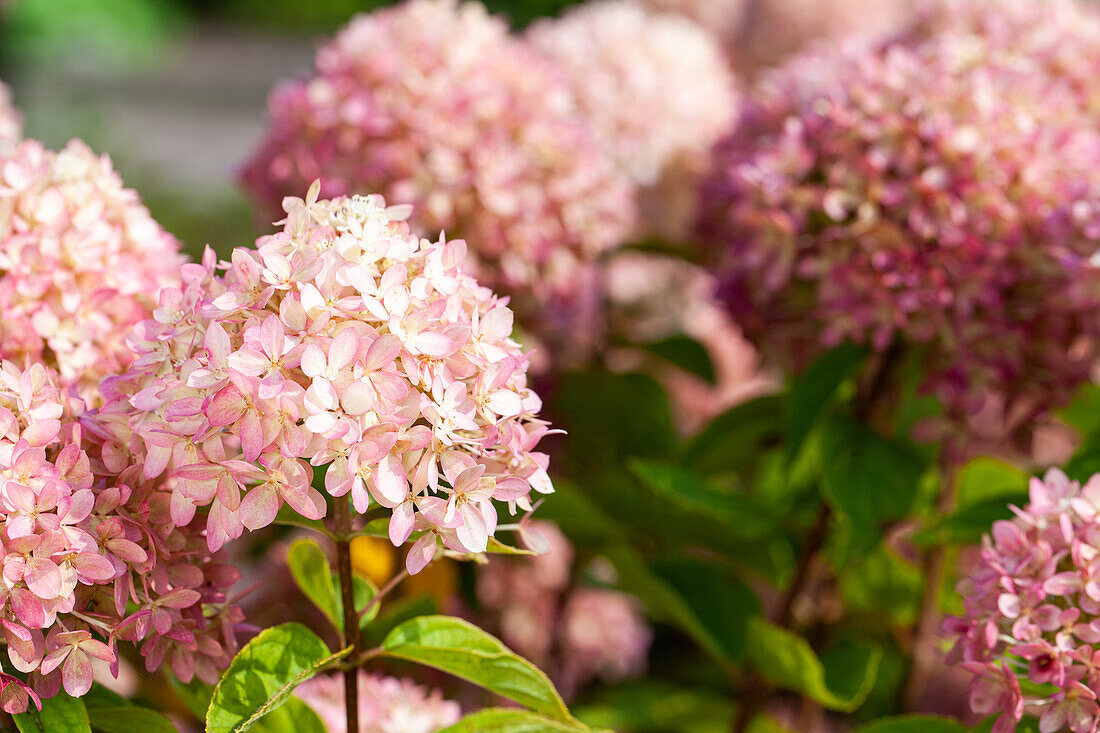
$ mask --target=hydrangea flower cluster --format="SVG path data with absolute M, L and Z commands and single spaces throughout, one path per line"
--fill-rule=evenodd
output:
M 358 679 L 359 733 L 433 733 L 457 722 L 462 715 L 458 703 L 444 699 L 439 690 L 429 690 L 409 680 L 370 674 L 360 670 Z M 313 709 L 320 716 L 328 733 L 347 733 L 347 721 L 345 713 L 343 678 L 339 675 L 320 675 L 307 680 L 296 689 L 294 694 Z
M 320 519 L 326 512 L 326 500 L 312 485 L 314 466 L 325 466 L 324 487 L 332 497 L 350 496 L 358 513 L 375 503 L 390 509 L 389 538 L 401 547 L 415 530 L 424 530 L 408 553 L 407 568 L 415 574 L 435 557 L 438 536 L 449 549 L 467 554 L 484 552 L 498 522 L 494 500 L 529 511 L 529 492 L 551 493 L 546 456 L 533 450 L 548 426 L 533 417 L 542 403 L 526 385 L 526 358 L 510 337 L 513 316 L 505 304 L 461 269 L 467 248 L 461 240 L 430 242 L 409 233 L 407 205 L 387 208 L 380 195 L 317 201 L 319 185 L 314 183 L 306 199 L 287 198 L 284 230 L 259 239 L 255 248 L 236 248 L 224 274 L 218 274 L 213 253 L 182 269 L 182 289 L 164 289 L 154 317 L 137 326 L 130 343 L 138 357 L 127 375 L 104 382 L 113 447 L 150 480 L 165 475 L 172 483 L 171 516 L 179 526 L 189 525 L 200 508 L 205 512 L 206 539 L 212 552 L 244 531 L 268 526 L 285 503 L 305 518 Z
M 747 105 L 737 130 L 717 147 L 714 173 L 705 185 L 700 237 L 723 254 L 723 297 L 748 334 L 787 361 L 807 360 L 816 348 L 850 340 L 884 349 L 897 339 L 927 348 L 927 385 L 959 423 L 996 394 L 1017 424 L 1062 401 L 1089 374 L 1099 334 L 1100 271 L 1094 258 L 1100 236 L 1100 138 L 1081 110 L 1074 87 L 1043 72 L 1041 59 L 1008 53 L 973 35 L 942 34 L 919 42 L 855 43 L 802 56 L 763 81 L 757 97 Z
M 642 616 L 636 598 L 609 588 L 577 586 L 573 583 L 574 549 L 555 524 L 541 521 L 527 523 L 522 534 L 525 544 L 540 555 L 523 558 L 495 557 L 479 571 L 476 588 L 478 599 L 484 607 L 497 615 L 501 638 L 512 648 L 549 673 L 563 694 L 570 695 L 597 677 L 612 682 L 639 675 L 645 670 L 652 633 Z
M 0 155 L 0 332 L 0 356 L 21 364 L 28 358 L 57 369 L 64 387 L 75 386 L 89 402 L 96 400 L 96 386 L 103 377 L 120 372 L 134 359 L 124 341 L 133 325 L 150 316 L 160 287 L 177 282 L 182 259 L 177 241 L 153 220 L 133 190 L 124 188 L 108 158 L 95 155 L 84 143 L 74 140 L 60 152 L 47 151 L 38 141 L 26 140 L 8 155 Z
M 1093 733 L 1100 724 L 1100 585 L 1097 581 L 1100 564 L 1100 474 L 1092 476 L 1084 486 L 1054 468 L 1041 479 L 1031 479 L 1028 505 L 1022 509 L 1014 507 L 1015 519 L 996 522 L 984 540 L 973 567 L 957 587 L 964 599 L 965 616 L 949 619 L 944 629 L 957 639 L 950 658 L 975 676 L 970 688 L 971 708 L 982 715 L 999 714 L 994 733 L 1012 733 L 1023 716 L 1039 717 L 1039 729 L 1045 733 L 1069 729 L 1075 733 Z M 1022 680 L 1032 683 L 1028 693 L 1021 690 Z
M 39 363 L 21 369 L 8 361 L 0 363 L 0 618 L 9 663 L 16 671 L 29 675 L 29 686 L 10 674 L 0 674 L 0 707 L 9 712 L 23 712 L 31 699 L 54 696 L 62 688 L 71 696 L 83 696 L 92 684 L 92 658 L 108 662 L 118 672 L 118 642 L 130 642 L 139 647 L 151 672 L 167 658 L 177 675 L 188 681 L 195 675 L 211 683 L 236 651 L 233 625 L 242 619 L 224 591 L 240 577 L 238 572 L 205 552 L 198 534 L 172 525 L 168 509 L 169 493 L 134 481 L 133 472 L 116 475 L 105 465 L 94 436 L 94 416 L 86 413 L 79 399 L 61 390 L 57 376 Z
M 616 161 L 641 186 L 655 185 L 665 168 L 679 157 L 704 154 L 732 123 L 736 106 L 733 77 L 715 37 L 687 18 L 669 13 L 657 13 L 632 0 L 595 0 L 568 11 L 561 19 L 539 21 L 526 32 L 531 43 L 564 70 L 580 108 Z
M 322 196 L 381 193 L 392 203 L 416 205 L 410 223 L 415 233 L 432 237 L 442 229 L 473 242 L 479 280 L 492 287 L 503 287 L 544 298 L 575 291 L 574 278 L 597 255 L 624 242 L 634 223 L 634 186 L 603 151 L 582 117 L 560 72 L 511 34 L 504 20 L 490 16 L 481 4 L 454 0 L 411 0 L 355 18 L 317 57 L 315 77 L 277 88 L 270 100 L 271 127 L 268 136 L 242 172 L 242 180 L 260 202 L 274 208 L 284 196 L 301 192 L 316 178 L 322 181 Z
M 9 154 L 12 147 L 21 138 L 22 128 L 22 117 L 12 104 L 11 95 L 7 86 L 0 82 L 0 155 Z
M 926 38 L 945 32 L 970 34 L 980 37 L 994 48 L 1033 59 L 1045 72 L 1066 82 L 1078 93 L 1081 104 L 1092 114 L 1100 113 L 1100 94 L 1091 82 L 1100 68 L 1100 61 L 1093 52 L 1100 40 L 1100 13 L 1092 4 L 1078 0 L 973 0 L 927 0 L 902 31 L 910 39 Z

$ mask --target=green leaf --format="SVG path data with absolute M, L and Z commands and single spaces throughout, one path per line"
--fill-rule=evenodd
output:
M 263 631 L 251 640 L 235 657 L 217 685 L 206 717 L 207 733 L 234 733 L 248 729 L 267 713 L 282 705 L 296 686 L 348 653 L 350 648 L 331 654 L 322 640 L 305 626 L 297 623 L 287 623 Z
M 174 675 L 167 675 L 171 685 L 176 694 L 188 709 L 200 720 L 205 720 L 207 711 L 213 696 L 214 688 L 195 677 L 190 683 L 184 683 L 176 679 Z
M 847 612 L 862 617 L 861 624 L 906 626 L 915 622 L 919 609 L 923 583 L 920 570 L 883 547 L 879 547 L 844 570 L 839 577 L 839 587 Z
M 566 374 L 553 413 L 561 416 L 560 424 L 570 434 L 565 448 L 570 462 L 577 471 L 597 470 L 631 455 L 652 457 L 668 454 L 677 440 L 668 398 L 662 386 L 649 376 L 640 374 L 616 374 L 600 371 Z
M 684 557 L 656 563 L 653 568 L 654 572 L 671 586 L 691 609 L 698 620 L 720 646 L 729 660 L 738 663 L 742 661 L 746 648 L 749 620 L 761 614 L 760 603 L 753 591 L 744 583 L 735 577 L 720 563 L 689 557 Z
M 150 709 L 130 704 L 125 705 L 97 707 L 86 706 L 91 726 L 94 730 L 103 733 L 178 733 L 177 728 L 165 717 L 159 713 Z
M 917 499 L 924 467 L 923 461 L 906 444 L 884 438 L 871 428 L 845 416 L 836 415 L 827 422 L 822 437 L 821 461 L 824 479 L 823 496 L 833 509 L 850 521 L 852 534 L 850 554 L 859 555 L 873 548 L 880 541 L 882 526 L 887 522 L 903 518 L 909 514 Z
M 389 522 L 388 518 L 377 518 L 367 522 L 363 528 L 352 533 L 352 537 L 361 535 L 366 536 L 382 538 L 388 538 L 388 526 Z
M 353 590 L 354 604 L 357 610 L 361 612 L 374 598 L 377 594 L 378 590 L 371 581 L 358 575 L 353 575 Z M 380 604 L 375 604 L 368 613 L 359 616 L 359 629 L 365 628 L 380 612 Z M 342 619 L 343 611 L 342 595 L 337 595 L 337 609 Z M 339 578 L 334 572 L 331 577 L 333 584 L 339 587 Z
M 434 599 L 426 595 L 420 595 L 415 597 L 395 600 L 387 603 L 382 611 L 364 627 L 363 640 L 364 645 L 372 647 L 379 646 L 389 632 L 402 623 L 416 617 L 437 614 L 439 610 Z
M 588 733 L 591 729 L 576 722 L 565 722 L 527 711 L 501 708 L 487 708 L 466 716 L 454 724 L 444 729 L 439 733 Z
M 768 682 L 778 687 L 802 693 L 827 708 L 844 712 L 851 712 L 860 706 L 873 686 L 881 654 L 881 649 L 864 645 L 846 644 L 831 651 L 827 658 L 831 668 L 827 671 L 824 663 L 805 640 L 791 632 L 758 619 L 750 621 L 747 650 L 748 658 Z
M 647 487 L 661 497 L 684 510 L 721 524 L 729 534 L 745 540 L 759 539 L 771 535 L 775 530 L 777 522 L 768 510 L 751 496 L 725 490 L 684 468 L 665 461 L 630 459 L 627 464 L 632 473 Z
M 707 349 L 697 341 L 685 335 L 678 334 L 656 342 L 642 345 L 639 347 L 669 362 L 679 368 L 711 384 L 716 382 L 716 372 L 713 362 Z
M 855 370 L 866 354 L 866 349 L 848 342 L 823 354 L 810 364 L 802 374 L 791 383 L 783 412 L 783 427 L 786 455 L 790 460 L 797 454 L 807 436 L 816 423 L 829 400 L 839 387 Z
M 488 544 L 486 552 L 490 554 L 496 554 L 514 556 L 533 556 L 538 554 L 528 550 L 515 547 L 506 544 L 494 537 L 489 537 Z
M 1085 481 L 1092 475 L 1100 471 L 1100 434 L 1090 434 L 1065 466 L 1065 471 L 1071 479 Z
M 783 395 L 769 395 L 741 403 L 715 418 L 693 439 L 687 442 L 681 450 L 681 465 L 689 466 L 697 473 L 707 476 L 741 471 L 746 466 L 758 460 L 767 445 L 780 443 L 782 433 Z
M 60 731 L 67 733 L 91 733 L 88 713 L 82 700 L 68 696 L 63 691 L 56 696 L 42 700 L 42 710 L 38 711 L 33 708 L 24 713 L 16 714 L 12 716 L 20 733 L 56 733 Z
M 313 520 L 303 517 L 292 509 L 289 505 L 284 505 L 279 511 L 273 523 L 277 525 L 305 528 L 330 536 L 329 532 L 321 520 Z
M 654 620 L 675 625 L 689 635 L 701 648 L 724 668 L 729 666 L 732 661 L 725 647 L 672 585 L 651 571 L 634 548 L 625 544 L 604 549 L 604 554 L 613 564 L 617 572 L 620 588 L 638 597 L 645 605 Z
M 734 707 L 728 696 L 702 685 L 679 686 L 651 677 L 637 681 L 620 683 L 612 687 L 598 690 L 585 696 L 586 704 L 574 711 L 578 719 L 591 727 L 638 733 L 729 733 Z
M 1070 425 L 1079 431 L 1081 435 L 1086 436 L 1100 432 L 1100 386 L 1093 384 L 1085 384 L 1074 397 L 1070 404 L 1060 412 L 1060 416 Z
M 281 706 L 271 711 L 255 723 L 250 729 L 252 733 L 287 733 L 291 730 L 295 733 L 326 733 L 325 725 L 317 713 L 300 699 L 292 696 L 287 698 Z
M 290 571 L 299 588 L 308 599 L 323 612 L 336 629 L 342 631 L 344 626 L 342 612 L 342 608 L 339 604 L 340 597 L 334 584 L 329 563 L 323 551 L 314 539 L 299 539 L 292 544 L 287 555 L 287 560 Z
M 572 722 L 571 716 L 557 691 L 546 675 L 529 662 L 508 649 L 499 640 L 464 620 L 446 616 L 421 616 L 401 624 L 388 634 L 382 645 L 385 656 L 421 663 L 452 674 L 556 719 Z
M 88 713 L 92 729 L 101 733 L 177 733 L 176 727 L 166 718 L 156 711 L 136 705 L 98 684 L 94 684 L 90 691 L 81 699 Z
M 969 545 L 979 542 L 982 536 L 990 532 L 994 522 L 1003 519 L 1010 519 L 1014 516 L 1008 505 L 1025 506 L 1028 501 L 1028 494 L 1024 492 L 1019 494 L 984 500 L 953 512 L 913 536 L 914 541 L 923 545 Z
M 1007 499 L 1014 501 L 1020 494 L 1026 494 L 1030 475 L 1011 464 L 989 457 L 979 457 L 970 461 L 961 469 L 957 478 L 957 505 L 962 508 L 993 499 Z
M 859 727 L 852 733 L 965 733 L 970 729 L 954 720 L 934 716 L 914 715 L 907 715 L 877 720 Z

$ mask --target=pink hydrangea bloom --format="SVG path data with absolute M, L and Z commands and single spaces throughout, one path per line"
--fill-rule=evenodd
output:
M 439 690 L 429 690 L 409 680 L 370 674 L 361 670 L 358 677 L 360 733 L 433 733 L 457 722 L 462 715 L 458 703 L 444 699 Z M 321 718 L 328 733 L 347 733 L 347 723 L 344 700 L 343 678 L 339 675 L 320 675 L 312 678 L 299 686 L 294 694 L 313 709 Z
M 11 150 L 21 137 L 22 131 L 22 118 L 20 114 L 12 104 L 10 91 L 6 85 L 0 82 L 0 155 L 10 154 Z
M 258 240 L 255 248 L 237 248 L 219 275 L 212 251 L 199 263 L 183 267 L 183 289 L 164 289 L 155 317 L 137 326 L 129 343 L 138 356 L 127 375 L 104 383 L 116 450 L 152 480 L 164 474 L 173 484 L 171 515 L 183 527 L 202 509 L 210 549 L 271 523 L 284 503 L 306 518 L 319 519 L 327 512 L 325 498 L 312 486 L 313 466 L 325 466 L 324 488 L 334 498 L 349 494 L 360 514 L 376 503 L 390 510 L 389 537 L 399 547 L 418 531 L 406 564 L 414 574 L 434 557 L 437 537 L 452 551 L 482 553 L 497 524 L 496 501 L 513 511 L 530 509 L 529 492 L 551 493 L 546 455 L 533 450 L 548 427 L 534 417 L 542 403 L 526 383 L 526 358 L 511 338 L 512 314 L 505 304 L 461 269 L 467 247 L 461 240 L 430 242 L 409 234 L 407 206 L 389 207 L 379 195 L 318 201 L 315 183 L 306 200 L 287 198 L 284 230 Z
M 559 19 L 547 19 L 534 24 L 526 33 L 532 44 L 562 68 L 584 114 L 590 121 L 604 146 L 640 186 L 655 185 L 663 172 L 676 158 L 704 153 L 732 123 L 736 107 L 733 76 L 715 38 L 690 20 L 674 14 L 653 12 L 633 0 L 597 0 L 574 7 Z
M 641 616 L 639 604 L 635 598 L 615 590 L 600 588 L 577 588 L 566 600 L 562 612 L 561 627 L 563 666 L 562 675 L 566 681 L 565 686 L 572 689 L 597 677 L 608 682 L 612 682 L 641 675 L 645 671 L 652 632 Z
M 85 144 L 75 140 L 60 152 L 48 151 L 38 141 L 26 140 L 8 155 L 0 154 L 0 312 L 0 356 L 20 363 L 29 358 L 57 369 L 64 386 L 76 386 L 87 400 L 94 401 L 99 380 L 121 371 L 133 358 L 124 341 L 133 325 L 150 316 L 160 287 L 177 282 L 182 259 L 177 241 L 158 226 L 132 190 L 123 187 L 108 158 L 95 155 Z
M 982 715 L 1000 713 L 994 732 L 1011 733 L 1024 715 L 1040 718 L 1040 731 L 1072 730 L 1076 733 L 1092 733 L 1100 723 L 1100 588 L 1100 474 L 1092 476 L 1084 486 L 1052 468 L 1043 479 L 1031 479 L 1029 504 L 1022 509 L 1014 507 L 1016 519 L 996 522 L 981 544 L 980 554 L 957 587 L 964 599 L 965 615 L 947 620 L 945 630 L 957 639 L 950 658 L 975 676 L 970 689 L 971 708 Z M 1040 685 L 1053 685 L 1054 693 L 1038 695 L 1021 692 L 1020 679 Z
M 109 470 L 95 438 L 95 417 L 85 411 L 81 400 L 62 391 L 57 376 L 40 363 L 22 370 L 6 360 L 0 363 L 0 621 L 8 662 L 17 671 L 28 675 L 33 691 L 5 675 L 0 675 L 0 707 L 10 712 L 25 710 L 29 700 L 52 696 L 62 688 L 71 696 L 85 695 L 92 683 L 92 659 L 118 664 L 117 649 L 120 642 L 137 644 L 151 672 L 168 656 L 177 675 L 188 680 L 195 674 L 212 683 L 235 651 L 234 624 L 241 619 L 224 592 L 237 578 L 235 571 L 206 553 L 197 533 L 175 527 L 168 516 L 168 492 L 137 485 Z
M 896 340 L 926 350 L 930 388 L 960 424 L 992 397 L 1002 401 L 1009 428 L 1022 424 L 1065 400 L 1093 364 L 1100 324 L 1093 316 L 1100 301 L 1100 270 L 1094 257 L 1100 237 L 1100 137 L 1082 109 L 1075 85 L 1045 72 L 1042 59 L 1009 52 L 976 36 L 945 34 L 914 42 L 855 43 L 802 56 L 763 81 L 755 99 L 746 105 L 738 130 L 718 146 L 713 173 L 705 187 L 699 239 L 723 255 L 723 294 L 737 323 L 782 362 L 803 364 L 817 349 L 850 340 L 883 350 Z
M 526 547 L 542 554 L 525 558 L 495 557 L 479 570 L 476 589 L 479 603 L 494 614 L 501 638 L 512 648 L 548 672 L 565 695 L 569 696 L 597 677 L 610 682 L 637 675 L 645 669 L 652 634 L 641 613 L 636 599 L 616 590 L 573 585 L 574 551 L 572 545 L 555 524 L 543 521 L 524 523 L 522 534 Z
M 576 273 L 603 252 L 623 243 L 634 223 L 633 186 L 604 153 L 575 107 L 572 95 L 557 70 L 510 33 L 504 20 L 489 16 L 482 4 L 452 0 L 414 0 L 357 17 L 317 55 L 315 77 L 278 88 L 270 98 L 270 133 L 242 172 L 243 183 L 271 209 L 286 195 L 298 194 L 319 177 L 323 196 L 382 193 L 390 202 L 415 205 L 410 223 L 415 233 L 433 237 L 442 229 L 469 241 L 480 281 L 542 300 L 573 290 Z

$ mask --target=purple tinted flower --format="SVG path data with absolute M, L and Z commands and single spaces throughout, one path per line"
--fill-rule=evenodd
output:
M 734 317 L 770 357 L 797 367 L 819 350 L 849 340 L 883 350 L 896 341 L 925 351 L 926 384 L 956 423 L 964 423 L 986 404 L 999 404 L 1011 429 L 1061 403 L 1087 375 L 1095 357 L 1100 321 L 1092 317 L 1100 303 L 1100 270 L 1094 257 L 1100 237 L 1100 138 L 1073 82 L 1048 72 L 1042 58 L 1009 51 L 980 36 L 958 33 L 909 42 L 855 43 L 821 50 L 796 59 L 764 79 L 743 113 L 737 130 L 717 147 L 713 173 L 706 184 L 699 236 L 723 264 L 722 293 Z

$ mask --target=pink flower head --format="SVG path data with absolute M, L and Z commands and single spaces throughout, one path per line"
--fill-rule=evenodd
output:
M 479 281 L 521 299 L 521 315 L 539 323 L 543 310 L 577 310 L 572 301 L 583 298 L 574 281 L 601 253 L 623 244 L 634 226 L 634 190 L 629 178 L 616 167 L 576 109 L 572 94 L 557 68 L 510 34 L 505 20 L 489 16 L 482 4 L 452 0 L 414 0 L 355 17 L 317 56 L 314 77 L 279 87 L 270 97 L 270 134 L 242 171 L 242 181 L 262 204 L 275 211 L 284 196 L 298 194 L 320 178 L 322 197 L 382 193 L 390 203 L 414 205 L 409 222 L 414 233 L 434 238 L 442 229 L 469 241 Z
M 119 642 L 139 644 L 151 672 L 167 657 L 181 679 L 197 675 L 212 683 L 235 651 L 234 625 L 240 612 L 225 598 L 225 590 L 237 577 L 211 558 L 198 532 L 174 526 L 168 513 L 169 491 L 139 482 L 140 472 L 129 470 L 120 475 L 106 468 L 111 460 L 97 434 L 105 428 L 73 393 L 61 390 L 58 375 L 39 362 L 22 369 L 7 361 L 0 362 L 0 636 L 12 668 L 29 676 L 30 689 L 0 673 L 0 708 L 16 713 L 63 688 L 70 696 L 84 696 L 92 683 L 92 658 L 117 666 Z
M 445 700 L 440 691 L 424 688 L 407 679 L 381 676 L 359 671 L 359 713 L 360 733 L 433 733 L 458 721 L 462 714 L 458 703 Z M 312 678 L 295 689 L 295 695 L 318 713 L 330 733 L 346 733 L 347 728 L 342 677 L 338 675 L 320 675 Z
M 151 316 L 160 287 L 177 282 L 182 260 L 177 242 L 152 219 L 134 191 L 124 188 L 108 158 L 95 155 L 84 143 L 74 140 L 58 153 L 45 149 L 38 141 L 26 140 L 7 153 L 0 145 L 0 311 L 0 356 L 21 363 L 27 358 L 47 364 L 59 373 L 64 387 L 75 386 L 90 403 L 97 399 L 96 385 L 102 378 L 122 371 L 133 358 L 124 341 L 133 324 Z
M 1100 685 L 1100 525 L 1090 500 L 1100 486 L 1100 475 L 1093 476 L 1084 488 L 1054 468 L 1041 479 L 1032 479 L 1031 500 L 1011 521 L 998 521 L 983 541 L 979 557 L 958 587 L 964 599 L 965 616 L 949 619 L 944 629 L 957 640 L 951 658 L 961 659 L 963 668 L 976 676 L 971 686 L 971 708 L 979 714 L 1002 713 L 993 730 L 1011 732 L 1024 715 L 1040 718 L 1040 730 L 1090 732 L 1100 725 L 1100 706 L 1095 702 Z M 1035 685 L 1051 685 L 1057 690 L 1052 697 L 1021 694 L 1021 678 Z
M 150 481 L 165 475 L 172 487 L 170 514 L 178 525 L 204 520 L 210 551 L 248 530 L 268 526 L 284 504 L 311 520 L 324 517 L 327 502 L 313 484 L 313 467 L 325 466 L 324 489 L 333 497 L 349 495 L 358 513 L 376 504 L 391 509 L 391 540 L 404 545 L 415 528 L 426 531 L 414 557 L 432 559 L 437 533 L 453 550 L 482 553 L 497 525 L 497 502 L 511 512 L 530 510 L 529 492 L 550 493 L 545 456 L 533 450 L 546 425 L 534 417 L 542 404 L 526 383 L 527 359 L 510 337 L 511 315 L 505 304 L 461 270 L 466 245 L 460 240 L 431 242 L 409 234 L 406 207 L 387 207 L 380 195 L 318 201 L 316 183 L 306 199 L 287 198 L 284 231 L 259 239 L 255 248 L 237 248 L 219 275 L 212 255 L 183 270 L 184 291 L 163 290 L 161 300 L 183 310 L 139 324 L 129 341 L 138 358 L 127 375 L 104 385 L 112 400 L 100 414 L 109 416 L 113 450 Z
M 736 107 L 733 78 L 715 38 L 694 23 L 679 15 L 652 12 L 633 0 L 597 0 L 568 10 L 561 19 L 539 21 L 528 30 L 527 36 L 537 48 L 562 68 L 584 113 L 592 123 L 603 145 L 640 186 L 654 186 L 667 166 L 680 157 L 705 153 L 732 124 Z
M 944 404 L 952 425 L 964 425 L 987 405 L 1000 405 L 1010 430 L 1064 402 L 1094 364 L 1100 324 L 1092 315 L 1100 302 L 1100 267 L 1094 256 L 1100 234 L 1100 138 L 1072 79 L 1051 73 L 1043 58 L 1008 50 L 978 35 L 942 33 L 923 40 L 848 44 L 824 48 L 794 60 L 765 79 L 744 110 L 737 130 L 717 147 L 713 173 L 704 187 L 700 239 L 720 253 L 724 298 L 735 320 L 776 359 L 798 367 L 820 347 L 851 340 L 882 351 L 895 342 L 923 350 L 930 372 L 924 386 Z

